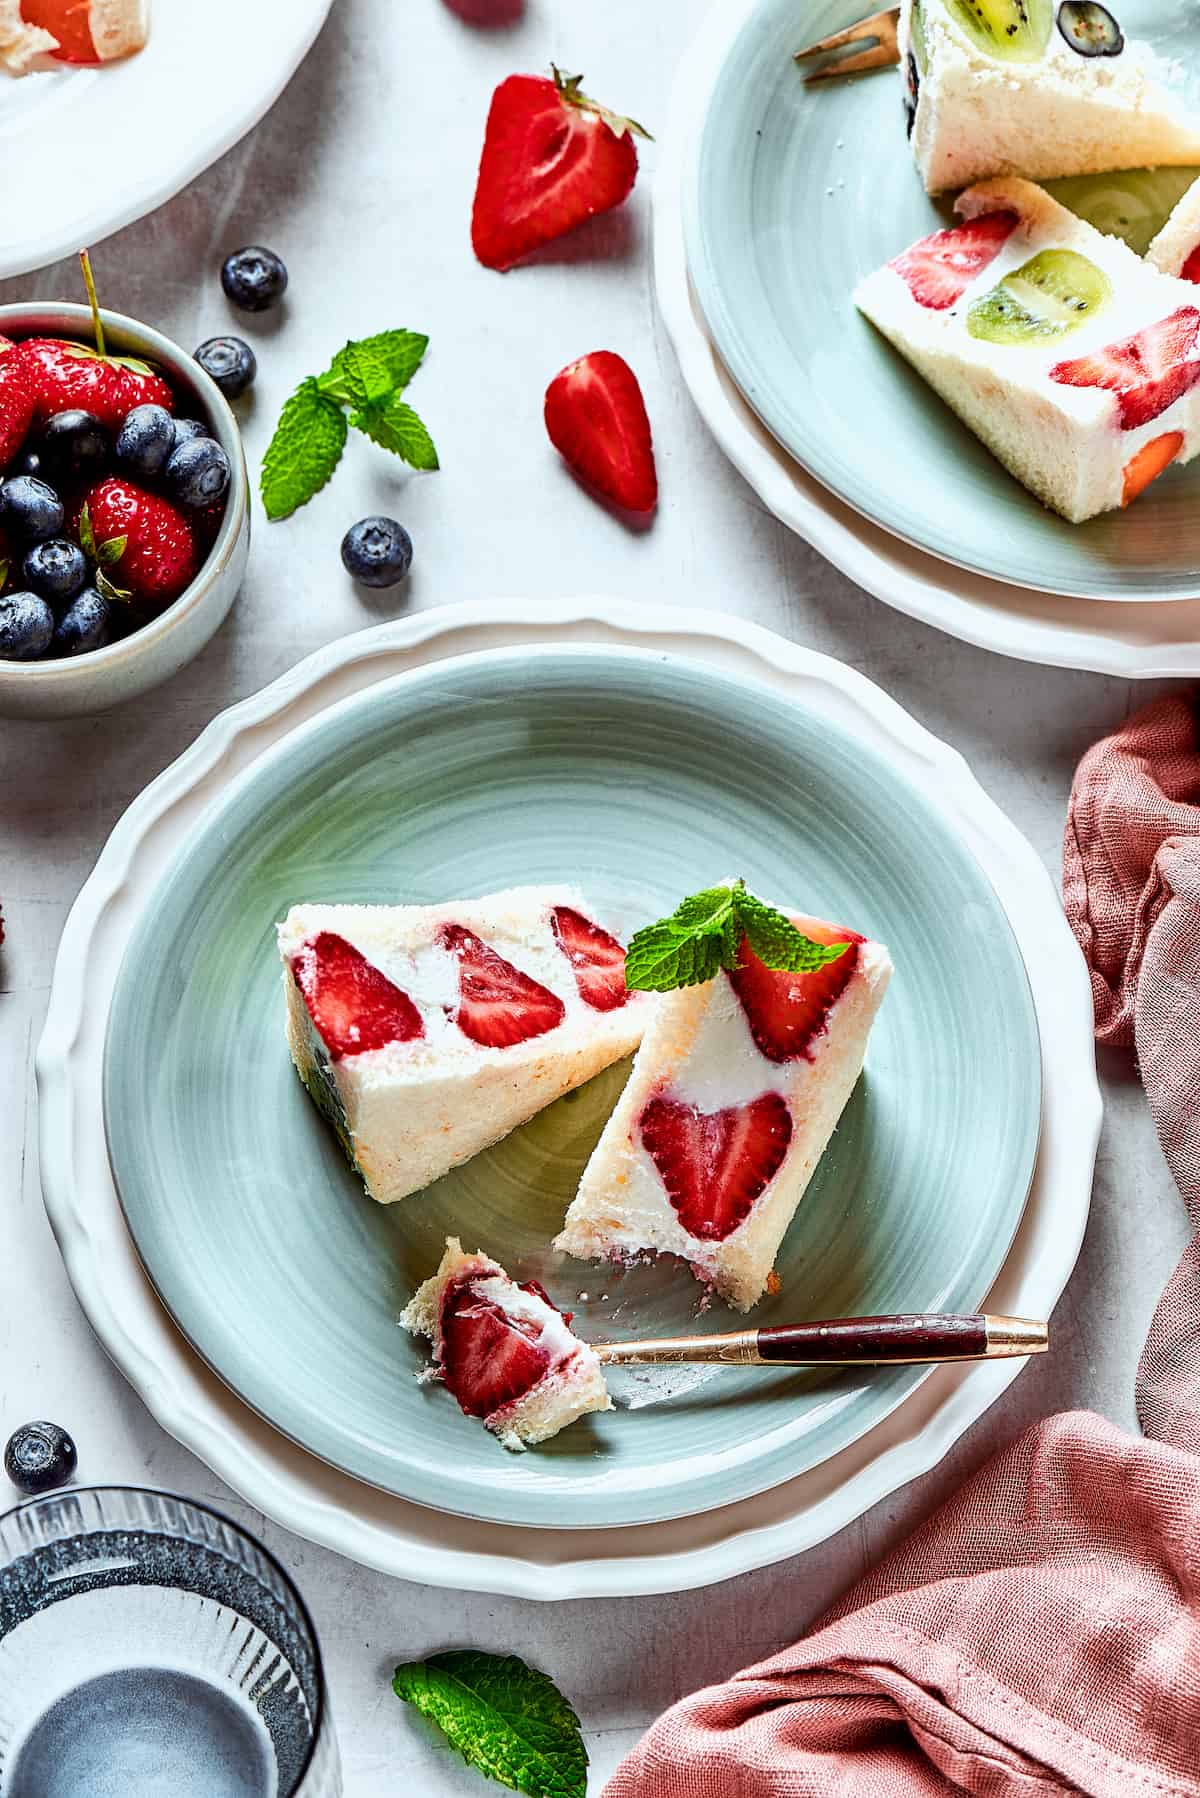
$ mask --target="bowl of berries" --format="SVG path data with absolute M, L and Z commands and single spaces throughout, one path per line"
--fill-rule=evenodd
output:
M 154 329 L 120 315 L 79 304 L 31 302 L 0 306 L 0 716 L 58 717 L 104 710 L 166 679 L 200 651 L 228 613 L 243 577 L 249 550 L 249 489 L 237 421 L 214 381 L 192 357 Z

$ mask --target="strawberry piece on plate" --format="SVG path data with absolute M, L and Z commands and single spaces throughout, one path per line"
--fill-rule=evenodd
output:
M 957 227 L 941 230 L 915 243 L 888 265 L 904 280 L 918 304 L 932 310 L 947 310 L 955 304 L 970 284 L 994 260 L 1019 222 L 1016 212 L 1002 210 L 982 214 Z
M 657 503 L 657 480 L 649 420 L 638 381 L 630 366 L 615 352 L 597 350 L 568 365 L 553 379 L 545 395 L 544 418 L 551 441 L 581 480 L 606 499 L 630 512 L 649 513 Z
M 698 1240 L 722 1241 L 742 1224 L 783 1164 L 793 1134 L 792 1118 L 787 1104 L 777 1092 L 766 1092 L 747 1104 L 706 1113 L 691 1105 L 661 1095 L 650 1099 L 638 1120 L 642 1143 L 652 1159 L 683 1229 Z
M 34 389 L 29 369 L 10 345 L 0 346 L 0 472 L 5 469 L 19 450 L 31 426 L 34 409 Z
M 471 223 L 472 247 L 481 264 L 502 272 L 536 249 L 625 200 L 635 181 L 638 160 L 632 134 L 647 135 L 632 121 L 611 113 L 580 92 L 581 77 L 565 76 L 555 68 L 552 78 L 515 74 L 500 84 L 492 97 L 479 169 Z
M 443 1297 L 441 1315 L 441 1369 L 444 1382 L 466 1414 L 485 1418 L 529 1392 L 545 1374 L 551 1358 L 538 1341 L 539 1327 L 525 1318 L 509 1316 L 499 1306 L 478 1292 L 477 1269 L 474 1275 L 450 1284 Z M 520 1288 L 545 1299 L 544 1293 L 531 1284 Z
M 459 964 L 459 1004 L 453 1016 L 466 1037 L 483 1047 L 500 1048 L 515 1045 L 557 1028 L 565 1016 L 565 1007 L 556 994 L 512 965 L 471 931 L 450 922 L 439 929 L 437 942 L 457 957 Z
M 1153 421 L 1200 380 L 1200 309 L 1185 307 L 1128 338 L 1079 358 L 1060 362 L 1050 369 L 1050 379 L 1065 385 L 1102 388 L 1117 394 L 1121 429 L 1132 430 Z
M 46 30 L 56 39 L 57 48 L 51 53 L 59 60 L 85 65 L 100 63 L 130 54 L 144 47 L 148 31 L 148 0 L 21 0 L 21 14 L 25 24 Z
M 738 967 L 727 974 L 745 1013 L 754 1041 L 763 1055 L 777 1064 L 803 1057 L 812 1062 L 814 1042 L 826 1031 L 829 1013 L 853 975 L 858 961 L 858 946 L 864 939 L 856 933 L 823 927 L 810 920 L 801 920 L 798 925 L 812 940 L 827 944 L 847 941 L 851 946 L 834 960 L 817 969 L 799 973 L 768 969 L 743 940 Z
M 292 961 L 292 972 L 314 1024 L 333 1061 L 423 1037 L 424 1027 L 415 1003 L 343 937 L 331 932 L 322 932 L 303 944 Z
M 175 398 L 166 381 L 147 364 L 137 359 L 102 356 L 83 342 L 40 338 L 23 340 L 15 349 L 29 370 L 34 396 L 34 423 L 40 423 L 56 412 L 79 408 L 91 413 L 114 434 L 130 410 L 151 402 L 174 414 Z
M 556 940 L 570 962 L 580 996 L 593 1009 L 607 1012 L 623 1006 L 631 996 L 625 982 L 625 950 L 618 940 L 575 909 L 559 904 L 551 913 L 552 926 Z
M 1185 439 L 1182 432 L 1172 430 L 1147 442 L 1127 463 L 1123 472 L 1122 506 L 1128 506 L 1170 465 L 1183 447 Z
M 184 514 L 166 500 L 122 479 L 110 476 L 89 490 L 79 513 L 78 534 L 85 551 L 99 563 L 102 576 L 117 591 L 136 600 L 162 608 L 180 596 L 196 575 L 200 560 L 192 526 Z

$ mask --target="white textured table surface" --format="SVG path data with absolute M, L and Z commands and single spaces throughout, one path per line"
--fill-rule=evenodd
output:
M 941 1468 L 820 1549 L 782 1567 L 682 1596 L 548 1606 L 438 1591 L 368 1573 L 265 1523 L 158 1429 L 95 1343 L 72 1295 L 43 1215 L 38 1179 L 32 1063 L 63 917 L 118 814 L 219 709 L 261 686 L 317 645 L 398 611 L 484 595 L 596 592 L 729 609 L 856 665 L 966 755 L 981 779 L 1056 870 L 1066 795 L 1078 753 L 1150 692 L 1107 679 L 1007 663 L 928 631 L 867 598 L 767 516 L 707 438 L 682 387 L 654 307 L 648 243 L 653 145 L 630 204 L 582 231 L 541 264 L 501 277 L 478 268 L 468 250 L 468 209 L 489 94 L 504 74 L 558 64 L 586 71 L 588 91 L 656 127 L 694 11 L 691 0 L 607 0 L 603 7 L 531 0 L 517 22 L 484 29 L 438 0 L 335 0 L 334 15 L 306 65 L 260 129 L 168 207 L 101 246 L 94 257 L 105 303 L 151 321 L 188 346 L 224 328 L 243 330 L 259 349 L 260 379 L 243 418 L 254 468 L 284 397 L 347 337 L 396 324 L 429 330 L 432 348 L 411 394 L 440 446 L 442 473 L 408 478 L 365 441 L 352 444 L 335 484 L 288 524 L 258 527 L 249 578 L 233 616 L 202 657 L 167 686 L 113 715 L 61 725 L 0 723 L 0 893 L 9 935 L 0 962 L 0 1438 L 30 1416 L 57 1418 L 78 1436 L 82 1478 L 162 1484 L 212 1500 L 260 1531 L 296 1576 L 314 1610 L 324 1643 L 351 1798 L 387 1793 L 464 1794 L 486 1790 L 389 1691 L 395 1660 L 456 1643 L 520 1652 L 550 1672 L 578 1705 L 592 1755 L 594 1793 L 647 1721 L 677 1696 L 779 1647 L 995 1448 L 1043 1413 L 1083 1404 L 1130 1425 L 1135 1360 L 1155 1299 L 1185 1240 L 1184 1217 L 1127 1058 L 1102 1057 L 1107 1113 L 1089 1238 L 1058 1315 L 1054 1356 L 1032 1366 Z M 654 427 L 663 500 L 651 530 L 632 534 L 577 489 L 544 440 L 540 405 L 546 381 L 571 357 L 601 346 L 623 352 L 640 375 Z M 344 578 L 336 549 L 345 526 L 369 510 L 395 512 L 411 529 L 417 553 L 408 589 L 368 599 Z M 291 267 L 289 303 L 279 322 L 236 324 L 216 284 L 221 255 L 253 240 L 274 245 Z M 68 264 L 0 287 L 0 300 L 76 296 L 77 272 Z

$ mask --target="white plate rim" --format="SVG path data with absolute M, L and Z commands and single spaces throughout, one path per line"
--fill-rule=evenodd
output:
M 1032 590 L 974 573 L 909 544 L 840 501 L 786 452 L 762 423 L 725 368 L 711 340 L 689 279 L 685 237 L 685 192 L 711 94 L 730 47 L 755 9 L 755 0 L 716 0 L 685 54 L 677 74 L 655 180 L 653 250 L 656 298 L 689 394 L 719 446 L 770 511 L 864 589 L 896 609 L 970 643 L 1021 660 L 1142 679 L 1200 675 L 1200 600 L 1092 599 Z
M 277 61 L 254 57 L 248 66 L 261 73 L 262 79 L 246 86 L 233 113 L 202 106 L 172 137 L 187 151 L 176 160 L 166 156 L 143 157 L 137 166 L 109 169 L 104 201 L 86 223 L 67 213 L 71 228 L 64 236 L 53 185 L 38 190 L 37 217 L 46 221 L 41 228 L 6 224 L 0 247 L 0 280 L 38 270 L 77 250 L 84 242 L 93 246 L 166 203 L 228 151 L 260 121 L 286 87 L 311 48 L 332 7 L 332 0 L 281 0 L 274 10 L 279 40 Z M 151 33 L 147 47 L 128 63 L 132 74 L 140 58 L 151 57 L 156 26 L 152 0 Z M 113 75 L 118 65 L 97 71 L 97 80 Z M 0 83 L 14 79 L 0 72 Z M 254 0 L 262 8 L 272 0 Z M 37 73 L 20 79 L 38 80 Z M 197 92 L 205 89 L 198 77 Z M 202 9 L 193 8 L 198 19 Z
M 374 681 L 448 655 L 533 641 L 621 643 L 747 670 L 886 746 L 928 788 L 982 863 L 1009 914 L 1031 976 L 1044 1046 L 1043 1135 L 1033 1196 L 992 1302 L 1048 1316 L 1073 1267 L 1087 1217 L 1101 1113 L 1094 1058 L 1090 985 L 1049 878 L 1032 848 L 976 783 L 961 756 L 929 733 L 860 673 L 756 626 L 698 610 L 586 600 L 487 600 L 443 607 L 335 641 L 220 717 L 134 801 L 116 826 L 73 907 L 63 933 L 37 1063 L 42 1179 L 47 1212 L 78 1297 L 102 1344 L 161 1424 L 252 1504 L 286 1528 L 381 1571 L 427 1583 L 542 1599 L 640 1594 L 699 1586 L 784 1558 L 825 1539 L 879 1499 L 936 1463 L 1018 1373 L 1018 1361 L 939 1369 L 887 1420 L 832 1460 L 754 1499 L 670 1523 L 578 1532 L 477 1524 L 389 1497 L 326 1468 L 254 1416 L 207 1370 L 169 1323 L 138 1264 L 113 1187 L 97 1100 L 109 1001 L 126 940 L 172 846 L 208 803 L 292 727 Z

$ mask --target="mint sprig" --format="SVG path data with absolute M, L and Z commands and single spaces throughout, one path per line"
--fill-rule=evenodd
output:
M 806 937 L 785 915 L 750 893 L 741 880 L 703 891 L 684 900 L 672 915 L 637 932 L 629 944 L 624 971 L 628 989 L 663 992 L 705 983 L 722 971 L 737 968 L 743 939 L 767 968 L 797 972 L 812 972 L 841 957 L 850 943 L 821 945 Z
M 420 366 L 428 344 L 427 335 L 397 328 L 345 344 L 322 375 L 305 379 L 286 403 L 263 460 L 260 484 L 265 510 L 272 521 L 287 517 L 314 496 L 329 480 L 339 464 L 351 426 L 417 469 L 434 471 L 439 467 L 436 449 L 421 419 L 399 396 Z
M 452 1650 L 396 1667 L 393 1684 L 396 1694 L 434 1721 L 465 1760 L 491 1779 L 530 1798 L 585 1798 L 588 1760 L 577 1715 L 550 1678 L 515 1656 L 498 1656 L 480 1651 Z

